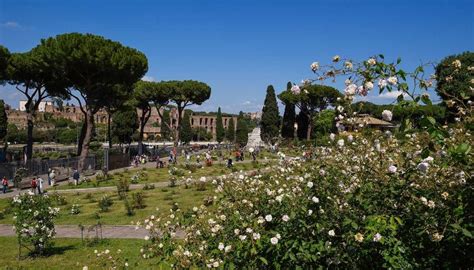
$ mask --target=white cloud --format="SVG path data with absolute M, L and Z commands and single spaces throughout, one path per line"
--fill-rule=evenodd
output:
M 8 21 L 6 22 L 1 24 L 2 27 L 7 28 L 13 29 L 14 28 L 20 28 L 21 26 L 18 22 L 12 21 Z
M 151 76 L 146 76 L 146 75 L 141 79 L 144 81 L 149 81 L 150 82 L 155 81 L 155 78 Z
M 393 91 L 391 92 L 386 92 L 379 95 L 378 96 L 379 99 L 395 99 L 402 94 L 403 94 L 404 97 L 408 97 L 408 94 L 405 93 L 401 91 Z
M 253 102 L 250 101 L 246 101 L 241 105 L 249 105 Z

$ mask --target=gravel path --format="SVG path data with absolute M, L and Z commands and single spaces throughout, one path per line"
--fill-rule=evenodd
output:
M 137 239 L 143 239 L 147 235 L 147 231 L 143 228 L 135 229 L 135 226 L 125 225 L 102 225 L 102 238 L 114 238 Z M 76 225 L 56 225 L 56 238 L 81 238 L 81 229 Z M 0 236 L 16 236 L 15 232 L 12 225 L 0 224 Z M 84 235 L 84 238 L 95 237 L 97 231 L 94 229 L 89 230 L 89 228 L 93 228 L 95 226 L 85 226 L 83 231 Z M 178 234 L 178 238 L 183 235 Z M 100 229 L 98 232 L 100 237 Z

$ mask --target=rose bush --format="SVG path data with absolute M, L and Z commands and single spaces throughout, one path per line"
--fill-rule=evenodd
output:
M 242 174 L 231 178 L 221 177 L 215 186 L 214 206 L 208 207 L 202 205 L 190 211 L 175 210 L 164 217 L 150 217 L 142 223 L 151 233 L 142 252 L 143 258 L 157 258 L 178 268 L 198 267 L 219 268 L 280 268 L 285 269 L 327 267 L 350 268 L 466 268 L 474 262 L 468 251 L 472 249 L 474 223 L 472 211 L 473 194 L 472 177 L 472 154 L 466 149 L 456 149 L 464 143 L 472 145 L 472 133 L 459 125 L 450 129 L 451 135 L 432 157 L 422 151 L 431 143 L 430 135 L 425 132 L 407 135 L 399 139 L 379 132 L 373 132 L 371 137 L 356 135 L 349 139 L 341 136 L 336 137 L 329 147 L 319 147 L 311 150 L 315 155 L 315 160 L 283 162 L 278 171 L 252 176 Z
M 28 248 L 35 254 L 43 254 L 46 249 L 52 245 L 51 241 L 55 234 L 54 219 L 59 214 L 59 208 L 51 206 L 53 205 L 51 198 L 47 195 L 37 196 L 30 192 L 15 196 L 12 201 L 12 207 L 14 214 L 14 226 L 18 239 L 20 245 Z M 33 245 L 33 250 L 29 247 Z

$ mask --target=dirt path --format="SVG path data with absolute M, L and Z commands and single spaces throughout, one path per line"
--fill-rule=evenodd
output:
M 148 234 L 146 230 L 142 228 L 135 229 L 135 226 L 125 225 L 102 225 L 102 238 L 108 238 L 143 239 Z M 81 238 L 81 229 L 76 225 L 56 225 L 56 238 Z M 12 225 L 0 224 L 0 236 L 16 236 L 15 232 Z M 97 234 L 95 230 L 88 230 L 89 226 L 85 226 L 83 233 L 84 233 L 84 238 L 93 237 Z M 99 237 L 100 235 L 100 229 L 99 231 Z

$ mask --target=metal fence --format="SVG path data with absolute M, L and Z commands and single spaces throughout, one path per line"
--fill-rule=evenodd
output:
M 47 174 L 50 168 L 77 168 L 78 166 L 79 157 L 74 157 L 72 158 L 68 158 L 53 160 L 41 160 L 37 159 L 29 160 L 25 163 L 20 161 L 5 163 L 0 163 L 0 177 L 6 176 L 9 179 L 13 179 L 15 173 L 18 168 L 26 168 L 29 176 Z M 86 158 L 84 165 L 84 170 L 93 170 L 100 169 L 96 167 L 97 161 L 95 156 L 90 156 Z

